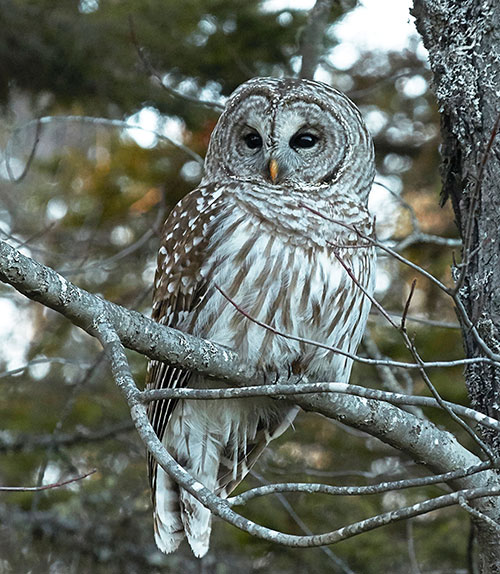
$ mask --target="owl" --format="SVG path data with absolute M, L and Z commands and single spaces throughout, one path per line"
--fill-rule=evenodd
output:
M 219 343 L 236 351 L 244 362 L 258 366 L 270 381 L 301 374 L 309 381 L 348 381 L 353 361 L 343 353 L 355 353 L 363 332 L 371 303 L 367 294 L 373 291 L 375 253 L 370 242 L 360 240 L 357 230 L 370 237 L 374 225 L 366 206 L 374 175 L 374 155 L 372 141 L 356 107 L 345 95 L 320 82 L 294 79 L 255 78 L 241 85 L 230 97 L 210 138 L 202 183 L 175 207 L 165 222 L 158 257 L 152 317 L 161 324 Z M 164 400 L 151 403 L 148 414 L 156 433 L 168 451 L 189 473 L 217 495 L 226 498 L 252 467 L 269 442 L 283 433 L 294 419 L 298 408 L 272 398 L 246 398 L 235 400 Z M 165 553 L 175 551 L 185 536 L 198 558 L 208 551 L 211 528 L 211 512 L 178 485 L 149 456 L 149 474 L 154 511 L 154 532 L 157 545 Z M 151 361 L 147 373 L 147 388 L 215 388 L 228 384 L 157 361 Z M 336 353 L 304 342 L 306 338 L 341 350 Z M 293 340 L 280 334 L 294 335 Z

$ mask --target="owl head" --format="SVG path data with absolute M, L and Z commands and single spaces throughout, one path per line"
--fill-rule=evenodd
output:
M 374 157 L 372 140 L 356 106 L 342 93 L 321 82 L 294 79 L 256 78 L 243 84 L 231 95 L 211 137 L 206 159 L 204 183 L 227 180 L 248 181 L 261 186 L 268 186 L 270 191 L 277 186 L 325 193 L 348 187 L 351 194 L 357 193 L 358 201 L 366 202 L 374 174 Z

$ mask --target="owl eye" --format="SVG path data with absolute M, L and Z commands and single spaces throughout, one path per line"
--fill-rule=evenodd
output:
M 261 136 L 257 133 L 253 132 L 250 132 L 243 137 L 245 143 L 249 149 L 259 149 L 261 148 L 263 144 Z
M 301 133 L 299 134 L 295 134 L 290 140 L 289 145 L 295 150 L 299 148 L 304 149 L 312 148 L 318 141 L 318 137 L 310 133 Z

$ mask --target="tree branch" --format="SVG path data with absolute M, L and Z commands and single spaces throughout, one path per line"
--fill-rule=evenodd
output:
M 454 403 L 429 397 L 423 397 L 394 392 L 389 392 L 345 383 L 325 382 L 309 383 L 305 382 L 295 383 L 278 383 L 273 384 L 233 388 L 204 388 L 200 389 L 186 388 L 167 388 L 146 390 L 140 393 L 141 400 L 146 403 L 156 400 L 171 399 L 196 400 L 205 400 L 236 399 L 265 396 L 280 399 L 296 400 L 298 396 L 322 393 L 345 394 L 377 401 L 382 401 L 394 405 L 405 405 L 440 408 L 447 412 L 451 411 L 466 417 L 481 425 L 496 430 L 500 432 L 500 421 L 473 409 Z M 423 418 L 420 413 L 413 413 L 419 418 Z
M 475 474 L 491 468 L 489 461 L 468 469 L 461 469 L 445 474 L 387 482 L 382 482 L 377 484 L 364 486 L 334 486 L 325 484 L 307 483 L 275 483 L 250 489 L 227 500 L 231 506 L 242 505 L 257 497 L 280 493 L 290 492 L 318 493 L 336 496 L 356 496 L 377 494 L 395 490 L 426 486 L 447 482 Z
M 32 487 L 28 487 L 24 486 L 16 487 L 0 486 L 0 492 L 37 492 L 52 489 L 59 488 L 66 485 L 82 480 L 96 472 L 96 468 L 86 473 L 73 478 L 58 482 L 44 485 L 40 485 Z
M 0 241 L 0 280 L 11 285 L 18 291 L 30 299 L 36 301 L 62 314 L 74 324 L 93 336 L 97 325 L 105 318 L 111 323 L 123 345 L 151 358 L 217 378 L 230 379 L 233 383 L 254 384 L 263 379 L 254 367 L 244 364 L 236 353 L 222 346 L 161 325 L 137 312 L 112 303 L 77 287 L 53 270 L 23 255 L 4 241 Z
M 112 367 L 114 378 L 128 403 L 133 421 L 141 438 L 157 461 L 174 480 L 222 519 L 249 533 L 274 542 L 300 547 L 308 547 L 332 543 L 387 523 L 457 503 L 460 497 L 470 500 L 500 493 L 497 477 L 491 470 L 451 481 L 460 492 L 368 519 L 333 532 L 310 536 L 292 536 L 262 527 L 235 513 L 227 502 L 217 497 L 191 476 L 169 455 L 156 435 L 148 419 L 142 395 L 135 385 L 129 369 L 123 345 L 154 358 L 205 374 L 229 380 L 238 385 L 262 382 L 262 378 L 254 367 L 243 364 L 237 354 L 219 345 L 161 326 L 138 313 L 111 303 L 80 289 L 52 270 L 24 256 L 4 242 L 0 242 L 0 280 L 10 284 L 23 294 L 57 311 L 101 341 Z M 387 403 L 347 395 L 315 394 L 311 396 L 294 396 L 295 402 L 305 410 L 315 411 L 364 431 L 410 454 L 416 460 L 441 473 L 474 466 L 482 462 L 458 443 L 452 435 L 423 420 Z M 494 498 L 475 503 L 477 511 L 489 514 L 497 506 Z

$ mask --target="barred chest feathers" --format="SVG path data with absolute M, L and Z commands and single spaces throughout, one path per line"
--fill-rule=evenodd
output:
M 309 231 L 304 224 L 304 209 L 295 209 L 303 215 L 301 231 L 290 230 L 290 222 L 271 222 L 272 230 L 261 213 L 249 212 L 246 205 L 238 206 L 237 202 L 229 201 L 231 215 L 226 217 L 221 204 L 210 226 L 204 228 L 209 236 L 200 275 L 210 286 L 195 312 L 178 327 L 235 349 L 252 363 L 258 364 L 275 372 L 277 364 L 282 366 L 280 374 L 308 372 L 308 376 L 314 379 L 348 381 L 352 362 L 342 355 L 290 338 L 285 335 L 314 341 L 352 353 L 357 348 L 370 306 L 370 301 L 345 270 L 337 256 L 347 265 L 365 290 L 372 291 L 373 246 L 360 246 L 357 235 L 320 217 L 309 217 L 311 224 Z M 325 237 L 330 237 L 331 246 Z

